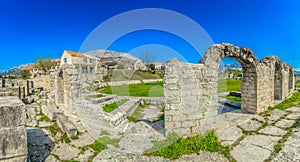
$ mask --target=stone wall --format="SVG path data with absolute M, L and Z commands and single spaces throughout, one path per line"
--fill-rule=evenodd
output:
M 165 111 L 165 127 L 167 133 L 171 131 L 183 136 L 195 134 L 214 128 L 213 122 L 214 118 L 217 114 L 218 106 L 218 95 L 217 95 L 219 72 L 219 64 L 222 59 L 226 57 L 232 58 L 238 61 L 243 66 L 243 75 L 241 91 L 241 107 L 244 112 L 251 113 L 259 113 L 267 110 L 268 107 L 274 105 L 274 100 L 287 98 L 294 91 L 295 83 L 295 78 L 292 67 L 285 63 L 282 63 L 278 57 L 273 56 L 264 58 L 260 63 L 256 57 L 250 49 L 241 47 L 237 47 L 230 44 L 217 44 L 210 47 L 202 59 L 199 64 L 195 64 L 181 63 L 176 59 L 167 62 L 165 71 L 164 86 L 166 104 Z
M 25 125 L 26 115 L 25 109 L 25 105 L 15 96 L 10 96 L 6 97 L 0 97 L 0 139 L 0 161 L 26 161 L 27 157 L 27 137 Z
M 34 89 L 34 85 L 33 81 L 20 79 L 1 79 L 2 85 L 1 83 L 0 92 L 0 96 L 18 96 L 20 100 L 21 99 L 25 99 L 24 98 L 32 93 Z
M 32 78 L 31 81 L 33 81 L 34 86 L 37 87 L 42 87 L 46 90 L 49 90 L 50 88 L 50 76 L 40 76 L 38 77 Z
M 174 59 L 168 62 L 165 70 L 164 85 L 164 91 L 166 100 L 165 111 L 165 126 L 166 132 L 172 131 L 184 136 L 187 135 L 198 133 L 209 128 L 206 129 L 206 123 L 213 119 L 213 117 L 217 115 L 217 101 L 217 94 L 214 90 L 217 86 L 216 81 L 217 73 L 214 78 L 206 67 L 202 64 L 196 64 L 196 65 L 185 63 L 179 63 L 177 59 Z
M 80 83 L 80 76 L 75 66 L 69 65 L 67 65 L 60 68 L 55 72 L 53 72 L 50 76 L 50 92 L 49 99 L 55 101 L 55 102 L 57 106 L 60 106 L 72 108 L 74 104 L 75 99 L 79 97 L 79 92 L 81 88 Z

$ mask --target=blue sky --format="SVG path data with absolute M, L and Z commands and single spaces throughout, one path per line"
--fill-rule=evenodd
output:
M 251 48 L 259 59 L 271 55 L 278 55 L 282 61 L 286 62 L 292 65 L 296 68 L 300 68 L 300 1 L 294 0 L 285 1 L 281 0 L 267 0 L 263 1 L 257 0 L 213 0 L 209 1 L 199 0 L 188 0 L 184 1 L 174 0 L 132 0 L 128 1 L 120 0 L 99 0 L 95 1 L 63 0 L 1 0 L 0 5 L 0 45 L 1 49 L 0 70 L 8 69 L 20 64 L 34 62 L 38 56 L 49 56 L 53 58 L 58 58 L 65 49 L 76 51 L 80 51 L 83 43 L 92 31 L 104 22 L 112 17 L 130 10 L 146 8 L 158 8 L 171 10 L 186 16 L 199 24 L 207 33 L 213 41 L 215 43 L 229 42 L 237 45 Z M 174 57 L 178 54 L 187 61 L 197 63 L 203 53 L 196 50 L 183 38 L 178 37 L 174 34 L 157 30 L 138 30 L 130 33 L 121 37 L 108 47 L 108 49 L 126 52 L 132 52 L 136 55 L 144 51 L 155 55 L 156 61 L 164 61 L 172 57 L 166 53 L 170 53 L 174 52 Z

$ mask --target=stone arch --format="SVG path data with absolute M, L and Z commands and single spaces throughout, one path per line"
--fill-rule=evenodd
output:
M 215 78 L 215 83 L 216 85 L 218 77 L 214 74 L 217 74 L 219 69 L 219 64 L 223 58 L 231 58 L 239 62 L 243 69 L 243 76 L 241 90 L 241 107 L 243 111 L 251 113 L 257 113 L 257 95 L 256 91 L 257 87 L 257 77 L 256 70 L 258 62 L 257 58 L 254 54 L 251 49 L 248 48 L 238 47 L 231 44 L 224 43 L 222 44 L 217 44 L 210 47 L 201 60 L 200 63 L 205 65 L 211 73 L 213 78 Z M 217 91 L 217 84 L 216 86 L 215 91 Z
M 166 134 L 170 131 L 178 133 L 179 135 L 186 136 L 201 132 L 203 133 L 210 129 L 215 129 L 214 125 L 217 114 L 218 104 L 218 97 L 217 93 L 218 83 L 217 84 L 219 65 L 220 61 L 225 57 L 232 58 L 240 62 L 243 68 L 242 91 L 242 111 L 250 113 L 259 113 L 267 110 L 268 107 L 273 105 L 275 97 L 283 99 L 289 96 L 293 85 L 294 76 L 292 67 L 285 63 L 282 63 L 278 57 L 274 56 L 266 57 L 259 62 L 256 57 L 250 49 L 241 47 L 237 47 L 230 44 L 217 44 L 210 47 L 199 64 L 192 64 L 184 62 L 179 62 L 176 58 L 166 63 L 164 79 L 165 109 L 165 124 Z

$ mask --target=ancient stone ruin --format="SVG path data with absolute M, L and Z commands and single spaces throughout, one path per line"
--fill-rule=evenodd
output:
M 0 117 L 1 115 L 0 126 L 0 161 L 26 161 L 27 157 L 27 137 L 25 125 L 26 119 L 26 112 L 24 103 L 15 96 L 5 96 L 0 98 Z
M 236 60 L 242 65 L 243 71 L 243 75 L 241 93 L 241 108 L 244 112 L 256 114 L 266 111 L 269 106 L 273 106 L 275 100 L 281 100 L 286 98 L 295 90 L 295 78 L 293 68 L 289 65 L 280 61 L 277 56 L 266 57 L 259 61 L 251 50 L 247 48 L 239 47 L 229 44 L 217 44 L 210 47 L 198 64 L 182 63 L 175 59 L 169 61 L 166 65 L 164 81 L 165 101 L 165 127 L 168 132 L 175 132 L 181 135 L 189 135 L 196 134 L 200 132 L 204 132 L 209 129 L 213 129 L 215 116 L 218 115 L 218 97 L 217 93 L 218 83 L 218 76 L 219 64 L 224 57 L 232 58 Z

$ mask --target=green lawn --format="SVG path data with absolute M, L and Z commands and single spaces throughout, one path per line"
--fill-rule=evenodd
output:
M 117 108 L 122 105 L 126 102 L 128 101 L 128 99 L 124 99 L 117 102 L 112 102 L 114 103 L 104 105 L 103 110 L 104 111 L 109 113 L 110 112 L 111 112 Z
M 114 87 L 108 86 L 104 87 L 97 90 L 99 92 L 106 94 L 112 94 L 120 96 L 128 96 L 147 97 L 164 97 L 163 82 L 153 82 L 151 83 L 146 83 L 134 84 L 118 86 L 112 86 Z
M 162 79 L 162 71 L 160 70 L 156 70 L 155 73 L 153 73 L 147 70 L 108 70 L 108 75 L 103 79 L 105 82 L 116 81 L 136 80 L 153 79 Z
M 300 82 L 297 82 L 296 85 L 299 89 L 300 87 Z
M 285 100 L 279 104 L 273 107 L 269 107 L 269 109 L 273 110 L 274 109 L 278 109 L 283 110 L 291 107 L 298 106 L 299 108 L 300 104 L 300 92 L 298 91 L 296 92 L 289 98 Z
M 218 80 L 218 93 L 222 92 L 237 91 L 241 91 L 241 80 L 229 79 L 227 80 Z
M 241 102 L 241 97 L 231 96 L 232 95 L 228 95 L 225 97 L 227 100 L 238 101 L 236 102 Z

